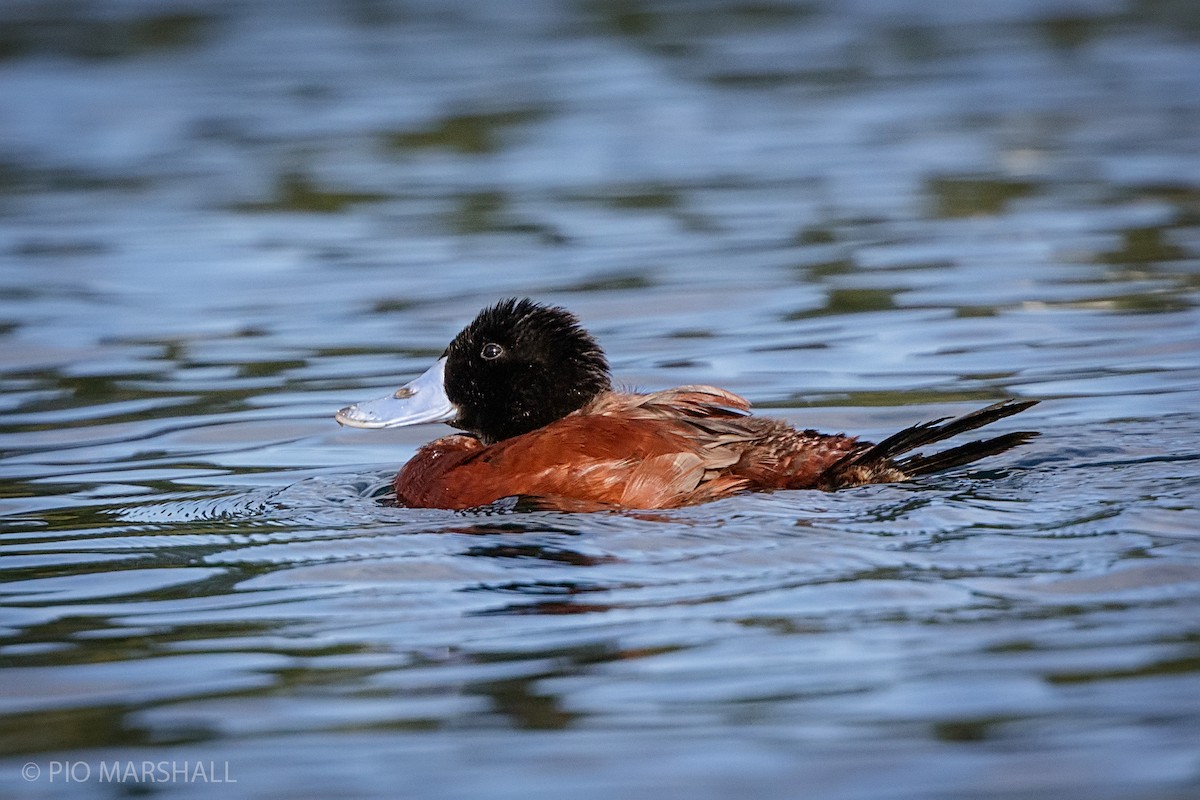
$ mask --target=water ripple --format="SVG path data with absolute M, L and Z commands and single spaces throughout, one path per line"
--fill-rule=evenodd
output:
M 1192 3 L 1079 4 L 779 3 L 466 3 L 447 10 L 419 3 L 246 4 L 177 12 L 136 3 L 0 4 L 0 795 L 103 796 L 111 786 L 48 781 L 51 764 L 186 759 L 226 764 L 244 796 L 491 797 L 796 796 L 796 786 L 821 797 L 1189 797 L 1196 794 L 1195 732 L 1200 726 L 1199 360 L 1198 14 Z M 656 513 L 561 514 L 508 506 L 463 513 L 398 508 L 388 497 L 391 475 L 440 429 L 341 430 L 330 412 L 418 375 L 479 307 L 514 294 L 570 306 L 603 341 L 622 386 L 718 383 L 797 425 L 879 438 L 910 424 L 1013 396 L 1044 400 L 1021 417 L 1044 434 L 1024 448 L 950 474 L 840 492 L 776 492 Z M 211 797 L 213 787 L 173 782 L 170 793 Z

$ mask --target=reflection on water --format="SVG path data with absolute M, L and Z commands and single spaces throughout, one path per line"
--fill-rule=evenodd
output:
M 1200 792 L 1194 733 L 1200 720 L 1199 296 L 1200 232 L 1200 15 L 1188 2 L 1095 6 L 772 3 L 325 3 L 165 6 L 138 2 L 6 5 L 0 14 L 0 795 L 25 797 L 112 796 L 110 784 L 50 780 L 53 763 L 168 760 L 224 763 L 244 796 L 589 796 L 828 797 L 1186 797 Z M 1033 445 L 953 474 L 832 494 L 781 491 L 670 512 L 573 515 L 517 507 L 470 514 L 396 508 L 387 498 L 391 474 L 435 429 L 364 432 L 337 428 L 331 411 L 419 372 L 480 307 L 513 294 L 569 305 L 600 338 L 627 386 L 717 383 L 802 426 L 873 436 L 1009 396 L 1044 398 L 1021 424 L 1045 432 Z M 220 787 L 176 781 L 153 790 L 209 798 Z

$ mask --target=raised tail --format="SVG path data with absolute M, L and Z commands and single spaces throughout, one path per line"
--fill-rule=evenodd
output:
M 942 418 L 907 428 L 875 444 L 866 443 L 848 453 L 822 472 L 819 482 L 820 488 L 833 489 L 870 483 L 899 481 L 964 465 L 1022 444 L 1039 435 L 1034 431 L 1020 431 L 986 439 L 977 440 L 929 455 L 916 453 L 905 458 L 897 458 L 916 449 L 984 426 L 1027 409 L 1040 401 L 1034 400 L 1006 400 L 955 418 Z

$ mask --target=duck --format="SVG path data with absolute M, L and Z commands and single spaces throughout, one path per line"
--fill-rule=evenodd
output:
M 1036 431 L 1009 432 L 925 454 L 917 450 L 1029 409 L 1039 401 L 1007 399 L 957 417 L 945 417 L 911 426 L 878 442 L 795 427 L 781 419 L 752 415 L 747 399 L 716 386 L 690 385 L 643 393 L 614 388 L 606 353 L 571 311 L 527 299 L 508 298 L 482 310 L 453 340 L 429 369 L 388 396 L 344 407 L 334 415 L 340 425 L 374 429 L 442 422 L 463 431 L 425 443 L 399 471 L 393 482 L 396 504 L 411 508 L 482 509 L 520 500 L 520 508 L 563 511 L 652 510 L 691 506 L 750 492 L 810 489 L 829 491 L 868 484 L 898 482 L 959 467 L 1022 445 L 1037 435 Z

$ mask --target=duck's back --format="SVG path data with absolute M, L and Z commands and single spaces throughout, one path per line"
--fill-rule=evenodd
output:
M 425 445 L 396 478 L 398 501 L 412 507 L 466 508 L 485 505 L 503 497 L 519 495 L 538 497 L 544 507 L 575 508 L 577 503 L 640 509 L 669 508 L 705 502 L 749 490 L 816 487 L 827 468 L 860 447 L 853 438 L 796 430 L 781 421 L 747 415 L 748 403 L 739 396 L 712 387 L 690 386 L 649 394 L 609 393 L 581 410 L 531 432 L 487 446 L 471 436 L 450 436 Z

